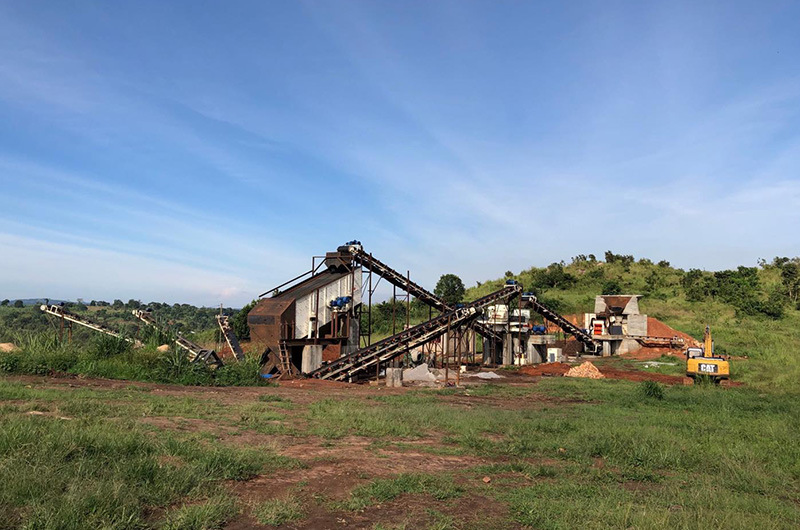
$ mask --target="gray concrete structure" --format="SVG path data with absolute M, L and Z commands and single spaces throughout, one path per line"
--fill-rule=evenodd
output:
M 627 326 L 626 335 L 641 336 L 645 336 L 648 334 L 647 315 L 637 314 L 627 316 Z
M 302 352 L 301 371 L 304 373 L 309 373 L 321 367 L 322 363 L 322 357 L 323 345 L 305 345 Z
M 595 297 L 595 306 L 594 313 L 599 315 L 607 313 L 614 308 L 620 308 L 621 312 L 618 314 L 627 315 L 635 315 L 640 314 L 638 302 L 642 295 L 600 295 Z
M 502 364 L 507 366 L 513 364 L 513 336 L 509 333 L 505 335 L 503 342 L 503 357 Z
M 402 387 L 403 375 L 403 368 L 386 368 L 386 387 Z
M 555 335 L 530 335 L 527 341 L 526 356 L 527 364 L 533 364 L 546 362 L 548 345 L 551 345 L 555 343 Z

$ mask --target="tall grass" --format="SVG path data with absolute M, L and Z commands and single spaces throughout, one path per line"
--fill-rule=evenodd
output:
M 41 375 L 59 372 L 98 377 L 191 385 L 247 386 L 268 384 L 259 375 L 259 360 L 248 356 L 244 362 L 231 361 L 221 368 L 215 370 L 202 363 L 190 363 L 185 352 L 175 347 L 163 353 L 155 350 L 162 336 L 152 336 L 149 345 L 136 349 L 127 341 L 106 335 L 95 336 L 87 343 L 70 342 L 60 339 L 54 333 L 17 333 L 13 339 L 20 351 L 0 354 L 0 372 Z
M 64 420 L 47 416 L 3 416 L 0 421 L 0 519 L 8 527 L 76 529 L 91 528 L 137 528 L 147 526 L 147 515 L 152 508 L 168 506 L 183 497 L 202 498 L 217 491 L 220 480 L 242 480 L 253 476 L 275 461 L 267 450 L 226 448 L 205 445 L 196 440 L 176 438 L 166 432 L 155 438 L 132 422 L 122 427 L 111 422 L 86 420 Z M 171 518 L 171 528 L 188 528 L 186 521 L 209 520 L 191 508 Z M 215 506 L 210 515 L 219 520 L 230 513 L 230 506 Z

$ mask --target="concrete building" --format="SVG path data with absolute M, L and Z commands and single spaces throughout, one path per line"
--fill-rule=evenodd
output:
M 589 331 L 593 338 L 602 341 L 603 348 L 602 352 L 603 356 L 628 353 L 638 350 L 642 347 L 636 337 L 644 337 L 648 335 L 647 322 L 647 315 L 640 314 L 639 301 L 642 295 L 600 295 L 595 298 L 595 307 L 593 313 L 585 313 L 584 318 L 584 325 Z

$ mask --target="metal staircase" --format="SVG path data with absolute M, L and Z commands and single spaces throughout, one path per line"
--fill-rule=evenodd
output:
M 518 295 L 522 289 L 518 284 L 504 286 L 505 287 L 480 299 L 456 308 L 447 310 L 438 317 L 410 328 L 345 356 L 310 373 L 309 376 L 324 379 L 347 381 L 371 368 L 384 364 L 414 348 L 421 346 L 441 336 L 449 330 L 474 322 L 485 307 L 502 301 L 506 301 Z

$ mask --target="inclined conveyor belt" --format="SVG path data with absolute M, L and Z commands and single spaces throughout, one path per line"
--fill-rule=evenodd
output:
M 323 379 L 347 380 L 377 365 L 384 364 L 412 349 L 423 345 L 441 336 L 449 330 L 474 322 L 485 307 L 502 301 L 505 302 L 522 292 L 519 284 L 513 284 L 475 301 L 456 308 L 447 310 L 438 317 L 410 328 L 378 342 L 345 356 L 310 373 L 310 376 Z

